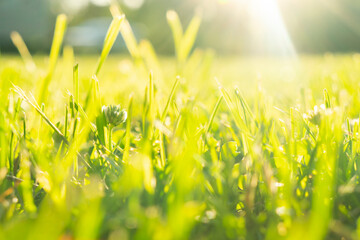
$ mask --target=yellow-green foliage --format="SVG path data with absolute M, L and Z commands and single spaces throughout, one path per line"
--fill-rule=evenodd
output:
M 13 34 L 13 39 L 23 58 L 1 55 L 0 63 L 0 239 L 325 239 L 358 239 L 360 231 L 360 192 L 359 183 L 360 165 L 359 122 L 360 102 L 359 93 L 360 57 L 356 55 L 334 56 L 303 56 L 293 60 L 274 58 L 214 58 L 214 52 L 196 49 L 191 53 L 200 21 L 200 16 L 194 17 L 184 34 L 177 14 L 171 10 L 167 15 L 174 39 L 177 58 L 158 57 L 147 39 L 137 43 L 129 24 L 117 7 L 112 6 L 114 19 L 105 38 L 104 48 L 99 59 L 95 56 L 74 56 L 72 48 L 68 46 L 59 54 L 67 19 L 62 14 L 57 20 L 53 45 L 48 65 L 44 65 L 43 56 L 32 58 L 19 34 Z M 119 32 L 123 35 L 131 56 L 108 55 Z

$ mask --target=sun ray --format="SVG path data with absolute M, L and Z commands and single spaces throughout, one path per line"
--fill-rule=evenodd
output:
M 247 7 L 251 20 L 250 24 L 254 34 L 253 39 L 255 48 L 260 46 L 264 49 L 267 54 L 291 57 L 296 57 L 296 51 L 285 25 L 278 4 L 276 0 L 252 0 L 247 2 Z

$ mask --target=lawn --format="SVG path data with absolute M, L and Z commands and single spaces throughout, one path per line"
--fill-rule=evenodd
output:
M 359 124 L 360 102 L 359 92 L 360 56 L 355 54 L 341 55 L 298 56 L 288 59 L 273 57 L 247 57 L 221 56 L 210 50 L 192 49 L 201 19 L 196 15 L 184 31 L 175 12 L 169 10 L 167 18 L 174 37 L 175 56 L 157 56 L 148 40 L 137 42 L 127 21 L 116 8 L 112 8 L 114 19 L 105 38 L 103 51 L 97 56 L 76 56 L 70 46 L 61 47 L 66 25 L 66 16 L 60 15 L 57 20 L 52 48 L 49 56 L 37 55 L 31 57 L 19 35 L 12 35 L 22 57 L 0 54 L 0 239 L 345 239 L 360 239 L 360 149 Z M 131 55 L 108 54 L 120 30 Z

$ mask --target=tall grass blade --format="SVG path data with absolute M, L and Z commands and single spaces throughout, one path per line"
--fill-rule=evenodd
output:
M 78 107 L 79 105 L 79 85 L 78 68 L 78 64 L 74 64 L 76 65 L 73 68 L 73 88 L 75 99 L 75 105 L 76 103 Z M 75 118 L 75 122 L 73 132 L 73 141 L 77 142 L 77 139 L 76 139 L 80 126 L 79 107 L 74 111 L 76 111 Z M 78 177 L 78 171 L 79 171 L 77 155 L 74 158 L 74 167 L 73 165 L 75 176 Z
M 124 15 L 118 15 L 113 18 L 113 19 L 109 27 L 104 41 L 103 48 L 101 54 L 97 63 L 97 65 L 94 76 L 98 76 L 99 73 L 101 68 L 111 49 L 117 37 L 122 23 L 125 17 Z M 92 97 L 90 96 L 92 95 L 94 86 L 95 82 L 91 81 L 90 87 L 87 93 L 85 100 L 84 106 L 84 110 L 87 111 Z
M 125 17 L 123 16 L 125 15 L 117 15 L 119 16 L 114 16 L 114 17 L 110 25 L 104 41 L 103 49 L 99 59 L 98 62 L 95 73 L 95 75 L 98 75 L 101 68 L 113 45 L 118 35 L 120 28 L 121 25 Z
M 34 61 L 23 39 L 21 36 L 18 32 L 14 31 L 13 33 L 12 31 L 10 36 L 13 43 L 15 45 L 19 52 L 24 62 L 27 69 L 27 70 L 32 71 L 36 69 L 36 66 Z
M 182 39 L 181 44 L 181 49 L 179 54 L 180 56 L 179 57 L 180 61 L 185 61 L 194 45 L 197 35 L 201 22 L 201 18 L 199 15 L 195 15 L 191 21 Z
M 40 103 L 44 102 L 47 97 L 49 84 L 50 84 L 55 68 L 59 53 L 63 40 L 67 24 L 67 19 L 66 15 L 62 14 L 61 14 L 57 16 L 53 40 L 50 52 L 49 61 L 48 72 L 42 83 L 40 90 L 39 101 Z
M 138 44 L 134 34 L 130 25 L 130 24 L 126 18 L 125 18 L 120 29 L 121 34 L 125 42 L 127 48 L 129 52 L 134 59 L 140 59 L 141 57 Z M 123 15 L 123 13 L 119 5 L 117 4 L 112 4 L 110 8 L 111 13 L 113 17 Z
M 41 109 L 35 99 L 32 100 L 28 97 L 27 96 L 23 90 L 17 86 L 13 85 L 15 92 L 28 103 L 38 112 L 45 121 L 62 139 L 66 144 L 69 144 L 69 142 L 61 132 L 56 126 L 56 125 L 51 122 L 50 120 Z
M 177 13 L 175 11 L 171 10 L 169 10 L 166 15 L 167 19 L 167 21 L 172 31 L 174 41 L 175 45 L 175 50 L 178 58 L 180 61 L 181 43 L 182 45 L 183 33 L 183 29 L 179 18 Z

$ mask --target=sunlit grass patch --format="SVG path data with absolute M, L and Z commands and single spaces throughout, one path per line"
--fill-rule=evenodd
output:
M 112 6 L 113 20 L 104 39 L 104 46 L 99 58 L 90 56 L 75 56 L 71 47 L 66 46 L 61 54 L 61 45 L 66 25 L 66 18 L 63 14 L 58 17 L 48 66 L 41 56 L 32 58 L 19 34 L 13 34 L 13 40 L 23 59 L 1 55 L 0 79 L 0 239 L 243 239 L 359 239 L 360 195 L 359 181 L 360 165 L 359 123 L 360 101 L 358 94 L 358 56 L 302 57 L 293 65 L 283 59 L 239 58 L 215 58 L 212 51 L 193 50 L 201 16 L 196 14 L 184 32 L 178 15 L 170 10 L 166 16 L 172 30 L 177 58 L 158 57 L 148 40 L 136 40 L 130 25 L 118 7 Z M 109 54 L 119 33 L 123 36 L 132 58 Z

